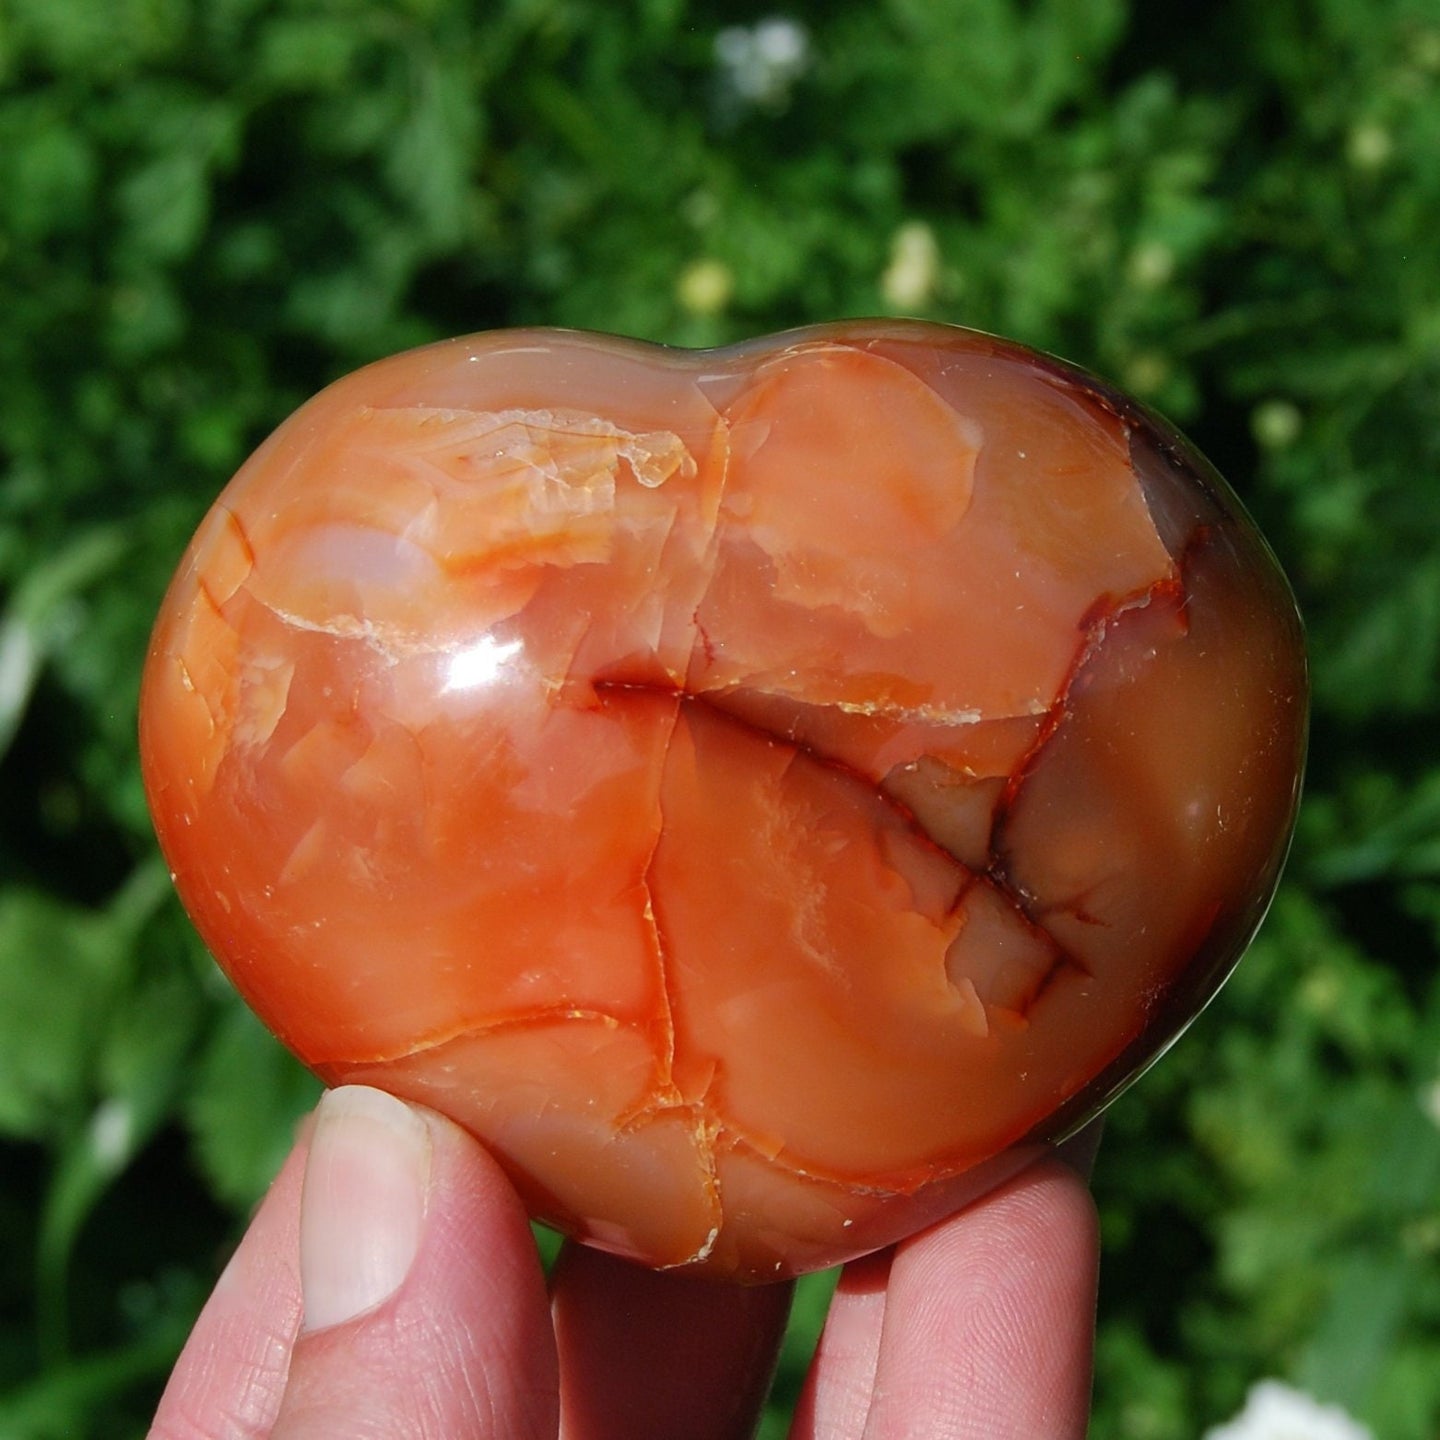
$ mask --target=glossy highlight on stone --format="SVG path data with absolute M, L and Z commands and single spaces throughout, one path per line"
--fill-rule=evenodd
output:
M 863 322 L 796 331 L 724 350 L 687 352 L 561 331 L 477 335 L 397 356 L 342 379 L 292 416 L 238 473 L 199 529 L 164 602 L 143 681 L 141 751 L 154 820 L 184 903 L 226 972 L 279 1037 L 328 1082 L 370 1082 L 448 1113 L 492 1148 L 539 1219 L 643 1263 L 759 1281 L 839 1262 L 937 1220 L 1091 1116 L 1170 1042 L 1214 992 L 1254 933 L 1276 882 L 1294 818 L 1307 718 L 1302 633 L 1285 579 L 1223 481 L 1164 424 L 1092 377 L 1019 346 L 969 331 L 907 322 Z

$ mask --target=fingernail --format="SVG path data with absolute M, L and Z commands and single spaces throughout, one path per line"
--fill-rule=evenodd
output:
M 300 1263 L 305 1331 L 317 1330 L 348 1321 L 383 1302 L 402 1285 L 416 1256 L 422 1234 L 430 1165 L 430 1135 L 424 1120 L 400 1100 L 370 1087 L 348 1086 L 325 1093 L 319 1105 L 305 1173 L 300 1214 Z

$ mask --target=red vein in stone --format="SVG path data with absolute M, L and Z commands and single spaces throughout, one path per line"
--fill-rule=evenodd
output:
M 661 1006 L 658 1016 L 661 1027 L 662 1050 L 658 1057 L 661 1083 L 678 1099 L 674 1076 L 676 1041 L 674 994 L 669 952 L 664 935 L 653 878 L 657 855 L 664 832 L 665 819 L 662 799 L 665 779 L 680 718 L 681 707 L 678 701 L 673 707 L 656 785 L 655 803 L 656 823 L 655 836 L 641 873 L 640 884 L 645 896 L 643 917 L 650 938 L 659 980 Z

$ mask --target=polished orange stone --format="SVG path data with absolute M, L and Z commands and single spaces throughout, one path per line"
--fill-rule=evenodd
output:
M 164 602 L 145 676 L 140 737 L 151 809 L 183 900 L 221 965 L 279 1037 L 328 1082 L 371 1082 L 452 1115 L 491 1147 L 540 1219 L 642 1262 L 760 1280 L 830 1264 L 899 1238 L 947 1213 L 1098 1111 L 1210 998 L 1254 932 L 1275 885 L 1293 821 L 1307 724 L 1303 639 L 1291 595 L 1267 548 L 1221 480 L 1169 428 L 1093 378 L 1016 345 L 946 326 L 877 322 L 820 327 L 707 353 L 546 330 L 477 335 L 395 357 L 339 381 L 293 416 L 240 471 L 201 526 Z

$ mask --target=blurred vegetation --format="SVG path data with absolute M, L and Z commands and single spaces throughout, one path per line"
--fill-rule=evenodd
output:
M 1440 306 L 1440 16 L 1432 0 L 1219 0 L 795 0 L 775 22 L 762 7 L 680 0 L 0 0 L 0 1435 L 12 1440 L 136 1435 L 243 1213 L 275 1166 L 313 1087 L 228 996 L 172 900 L 148 830 L 133 746 L 135 695 L 150 616 L 189 531 L 244 454 L 296 404 L 339 372 L 398 348 L 471 329 L 544 322 L 704 346 L 821 318 L 902 312 L 998 330 L 1096 369 L 1170 413 L 1236 482 L 1293 576 L 1313 637 L 1316 701 L 1308 801 L 1286 885 L 1251 956 L 1194 1032 L 1113 1113 L 1097 1182 L 1107 1243 L 1094 1434 L 1119 1440 L 1184 1440 L 1237 1410 L 1251 1380 L 1273 1374 L 1347 1407 L 1388 1440 L 1432 1440 L 1440 1430 Z M 823 1280 L 804 1289 L 766 1435 L 777 1435 L 825 1297 Z

